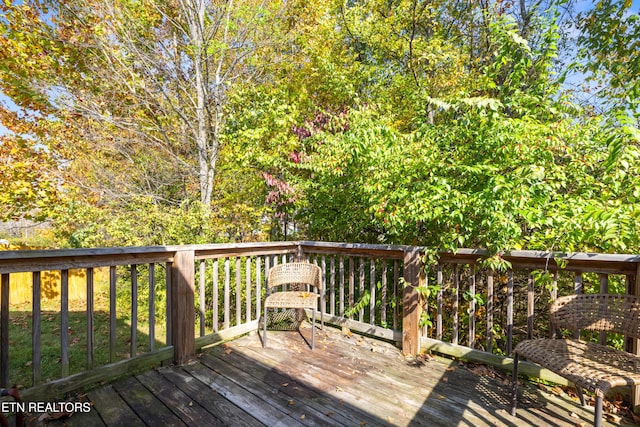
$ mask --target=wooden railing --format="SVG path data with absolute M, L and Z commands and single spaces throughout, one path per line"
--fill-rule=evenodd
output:
M 503 366 L 518 340 L 552 333 L 546 317 L 549 302 L 559 294 L 574 292 L 624 292 L 640 295 L 640 256 L 595 254 L 550 254 L 525 250 L 502 255 L 503 264 L 490 264 L 484 261 L 489 254 L 480 250 L 461 249 L 456 253 L 439 253 L 435 265 L 424 265 L 424 247 L 312 242 L 304 241 L 213 245 L 0 252 L 0 388 L 14 384 L 19 370 L 29 367 L 31 380 L 26 396 L 56 396 L 154 364 L 169 362 L 181 363 L 193 356 L 198 348 L 257 330 L 268 269 L 279 263 L 305 259 L 322 267 L 326 299 L 322 309 L 325 322 L 400 343 L 404 353 L 414 355 L 422 350 L 437 351 L 459 357 L 476 358 Z M 28 315 L 30 324 L 20 323 L 10 301 L 11 273 L 32 273 L 32 300 Z M 42 274 L 57 271 L 61 277 L 58 313 L 42 311 Z M 68 276 L 80 268 L 86 276 L 86 298 L 80 310 L 69 309 Z M 41 327 L 52 319 L 56 322 L 56 355 L 43 345 Z M 16 349 L 16 322 L 31 335 L 31 352 Z M 628 351 L 638 352 L 637 342 L 625 340 L 623 344 Z M 603 342 L 624 337 L 595 337 Z M 78 353 L 85 360 L 78 364 Z M 126 310 L 117 305 L 125 302 Z M 72 347 L 76 356 L 70 357 Z

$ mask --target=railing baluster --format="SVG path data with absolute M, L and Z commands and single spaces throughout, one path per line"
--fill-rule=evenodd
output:
M 344 277 L 345 272 L 344 257 L 340 255 L 339 266 L 339 305 L 340 303 L 339 310 L 339 315 L 344 318 L 345 310 L 345 275 Z
M 245 297 L 246 313 L 246 322 L 250 322 L 252 318 L 252 299 L 251 295 L 252 293 L 251 268 L 251 258 L 247 256 L 245 261 L 246 293 Z
M 355 299 L 355 282 L 354 269 L 355 269 L 353 257 L 349 257 L 349 280 L 348 301 L 349 319 L 353 319 L 353 311 Z
M 369 323 L 373 325 L 375 324 L 375 317 L 376 295 L 376 275 L 375 260 L 371 257 L 370 264 L 370 294 L 369 311 L 370 309 Z
M 582 294 L 583 292 L 583 281 L 582 272 L 576 272 L 574 276 L 574 293 L 577 294 Z M 580 335 L 580 330 L 574 330 L 573 335 L 574 339 L 579 339 Z
M 388 273 L 387 268 L 387 263 L 386 259 L 382 259 L 381 286 L 381 321 L 384 326 L 388 328 L 387 317 L 387 288 L 388 284 L 387 273 Z
M 171 306 L 173 297 L 171 289 L 172 289 L 172 263 L 168 262 L 165 264 L 166 284 L 166 341 L 167 345 L 173 345 L 172 336 L 171 331 L 173 327 L 172 324 L 173 323 Z
M 469 337 L 468 339 L 470 348 L 474 348 L 475 344 L 475 325 L 476 303 L 475 294 L 476 290 L 475 265 L 470 265 L 469 290 L 470 297 L 469 304 Z
M 109 318 L 110 325 L 109 354 L 110 355 L 109 359 L 112 364 L 116 359 L 117 318 L 116 309 L 116 289 L 117 275 L 116 266 L 110 266 L 110 280 L 109 291 L 110 295 L 109 300 L 110 307 Z
M 1 283 L 0 286 L 0 346 L 1 353 L 0 358 L 0 387 L 4 388 L 8 387 L 9 377 L 9 306 L 10 284 L 10 275 L 7 273 L 3 273 L 0 278 Z
M 600 283 L 599 292 L 603 294 L 609 293 L 608 292 L 608 290 L 609 278 L 607 274 L 599 274 L 599 285 Z M 607 341 L 607 334 L 604 330 L 599 333 L 599 343 L 602 345 L 606 345 Z M 605 310 L 605 307 L 601 307 L 601 309 Z
M 327 303 L 326 292 L 327 286 L 326 273 L 327 269 L 326 260 L 326 256 L 323 255 L 321 260 L 322 278 L 322 287 L 325 293 L 324 306 L 321 307 L 321 312 L 323 313 L 327 313 L 326 305 Z M 323 304 L 321 300 L 319 304 Z M 315 291 L 318 292 L 317 288 Z
M 133 264 L 130 266 L 131 270 L 131 319 L 130 342 L 130 357 L 135 357 L 137 353 L 137 334 L 138 312 L 138 291 L 137 268 L 137 264 Z
M 365 291 L 365 285 L 364 260 L 361 256 L 359 259 L 359 286 L 358 288 L 359 292 L 358 297 L 361 302 Z M 358 314 L 358 320 L 363 323 L 364 313 L 364 306 L 360 303 L 360 308 Z
M 219 330 L 219 262 L 217 258 L 213 261 L 213 282 L 212 289 L 213 311 L 212 316 L 213 330 L 216 334 Z
M 256 259 L 256 290 L 255 288 L 256 296 L 256 308 L 255 315 L 256 319 L 259 319 L 261 314 L 261 298 L 262 294 L 261 275 L 261 261 L 262 259 L 259 255 Z
M 235 294 L 236 292 L 236 313 L 235 320 L 236 318 L 235 326 L 241 325 L 242 305 L 242 298 L 241 275 L 241 261 L 240 257 L 236 257 L 235 269 L 236 275 Z
M 394 260 L 393 285 L 393 292 L 395 303 L 393 309 L 393 329 L 398 331 L 399 304 L 399 300 L 398 299 L 400 290 L 398 286 L 399 284 L 399 264 L 398 260 Z
M 86 352 L 86 366 L 87 370 L 91 370 L 93 366 L 94 350 L 94 342 L 95 344 L 94 335 L 94 268 L 87 268 L 86 271 L 86 342 L 87 347 Z
M 454 264 L 453 274 L 454 282 L 452 309 L 453 320 L 452 321 L 452 343 L 458 345 L 459 312 L 458 314 L 459 302 L 459 269 L 458 264 Z
M 199 321 L 200 325 L 199 332 L 201 337 L 205 335 L 205 319 L 206 307 L 205 298 L 206 276 L 206 266 L 204 260 L 200 260 L 199 265 Z
M 335 257 L 331 257 L 330 262 L 330 283 L 329 306 L 330 308 L 329 312 L 331 316 L 335 315 L 336 302 L 335 287 L 336 282 L 335 279 L 336 270 L 335 265 Z
M 513 330 L 513 305 L 514 301 L 513 294 L 513 271 L 508 269 L 507 295 L 507 314 L 506 337 L 506 354 L 510 355 L 512 350 Z
M 490 269 L 487 274 L 487 311 L 486 315 L 487 319 L 487 350 L 490 354 L 492 352 L 493 338 L 493 326 L 494 318 L 493 314 L 494 308 L 494 273 L 492 269 Z
M 68 337 L 69 324 L 68 301 L 69 292 L 68 291 L 68 286 L 69 270 L 65 269 L 61 271 L 61 342 L 61 374 L 63 378 L 69 375 L 69 369 L 68 346 L 69 342 Z
M 442 340 L 443 334 L 443 265 L 438 263 L 437 272 L 437 283 L 438 287 L 437 296 L 437 306 L 436 329 L 436 339 Z
M 558 282 L 558 272 L 554 271 L 552 275 L 552 284 L 550 294 L 551 299 L 552 303 L 556 298 L 557 300 Z M 555 327 L 551 321 L 549 327 L 550 333 L 550 337 L 555 337 L 559 336 L 559 330 L 555 329 Z
M 32 275 L 32 384 L 35 386 L 41 383 L 41 329 L 41 271 L 35 271 Z
M 155 263 L 149 263 L 148 267 L 149 271 L 149 337 L 149 345 L 150 351 L 155 351 Z
M 533 339 L 534 319 L 535 285 L 533 275 L 529 274 L 528 278 L 527 303 L 527 339 Z
M 230 326 L 230 259 L 225 257 L 224 266 L 224 272 L 225 276 L 224 287 L 224 316 L 223 329 L 228 329 Z

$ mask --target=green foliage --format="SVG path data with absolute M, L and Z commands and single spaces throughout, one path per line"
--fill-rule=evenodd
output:
M 638 246 L 638 225 L 634 221 L 638 214 L 638 162 L 629 161 L 637 157 L 638 150 L 634 141 L 619 131 L 618 137 L 624 139 L 611 168 L 604 167 L 605 160 L 611 157 L 602 143 L 606 131 L 595 121 L 582 124 L 564 118 L 548 124 L 530 117 L 516 118 L 484 115 L 484 111 L 470 111 L 460 118 L 445 125 L 425 125 L 413 132 L 402 133 L 385 124 L 386 120 L 374 110 L 364 108 L 349 112 L 349 131 L 342 133 L 319 133 L 312 137 L 315 151 L 308 154 L 308 162 L 296 166 L 301 170 L 313 172 L 298 183 L 305 190 L 304 208 L 299 210 L 300 220 L 307 224 L 309 237 L 318 239 L 420 244 L 437 248 L 454 250 L 459 247 L 487 247 L 493 254 L 508 249 L 547 249 L 619 251 Z
M 586 72 L 589 79 L 599 85 L 598 95 L 603 103 L 614 110 L 631 113 L 637 120 L 640 113 L 639 107 L 640 93 L 640 59 L 637 53 L 640 49 L 640 18 L 636 11 L 632 11 L 632 2 L 627 0 L 601 0 L 596 3 L 593 9 L 580 14 L 579 28 L 581 32 L 577 42 L 580 47 L 579 57 L 583 62 L 582 69 Z

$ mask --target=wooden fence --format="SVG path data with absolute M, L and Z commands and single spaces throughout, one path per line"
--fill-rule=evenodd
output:
M 14 371 L 29 366 L 31 381 L 25 393 L 26 398 L 57 396 L 158 363 L 183 363 L 195 354 L 198 348 L 257 330 L 268 269 L 276 264 L 303 258 L 322 267 L 326 298 L 322 309 L 326 322 L 399 343 L 406 354 L 414 355 L 423 350 L 437 351 L 460 357 L 471 354 L 502 366 L 518 340 L 552 333 L 546 315 L 550 301 L 564 292 L 624 292 L 640 295 L 640 255 L 569 254 L 517 251 L 502 255 L 504 269 L 489 268 L 485 251 L 461 249 L 456 253 L 439 253 L 435 265 L 424 265 L 425 248 L 416 247 L 300 241 L 238 244 L 0 252 L 0 388 L 14 384 Z M 13 273 L 29 273 L 32 277 L 31 323 L 25 326 L 31 336 L 30 359 L 18 360 L 14 342 L 16 313 L 11 310 L 10 291 Z M 42 311 L 42 273 L 54 271 L 61 276 L 58 328 L 59 352 L 54 358 L 58 373 L 43 375 L 43 369 L 51 360 L 51 351 L 42 345 L 43 316 L 52 317 Z M 86 302 L 82 311 L 69 313 L 68 273 L 79 269 L 86 278 Z M 620 340 L 626 349 L 638 353 L 637 342 L 620 337 L 599 336 L 601 342 Z M 70 359 L 70 347 L 82 345 L 83 364 Z M 97 268 L 109 269 L 108 283 L 94 280 Z M 125 317 L 119 319 L 116 303 L 124 299 L 128 300 Z M 101 321 L 108 322 L 107 337 L 95 336 Z M 84 332 L 77 331 L 77 317 L 81 318 Z

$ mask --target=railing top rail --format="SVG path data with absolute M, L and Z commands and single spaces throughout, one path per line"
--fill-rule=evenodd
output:
M 323 254 L 342 254 L 354 256 L 366 256 L 386 258 L 397 259 L 403 259 L 405 251 L 419 248 L 413 246 L 401 245 L 368 244 L 350 243 L 326 242 L 316 241 L 300 241 L 299 244 L 303 251 L 307 252 Z
M 400 245 L 367 244 L 311 241 L 291 241 L 287 242 L 262 242 L 219 244 L 156 246 L 73 249 L 11 251 L 0 251 L 0 273 L 62 269 L 82 268 L 102 266 L 156 262 L 171 262 L 175 252 L 194 250 L 196 259 L 295 253 L 299 248 L 304 252 L 310 253 L 402 259 L 406 251 L 415 250 L 424 250 L 424 247 Z M 502 253 L 502 258 L 510 262 L 514 268 L 560 270 L 622 274 L 636 274 L 640 263 L 640 255 L 629 254 L 573 253 L 521 250 Z M 445 263 L 472 264 L 491 255 L 487 250 L 462 248 L 454 252 L 440 252 L 440 262 Z M 555 259 L 560 259 L 567 263 L 561 268 Z
M 628 254 L 611 254 L 576 252 L 572 253 L 523 250 L 516 250 L 503 253 L 501 256 L 504 260 L 509 261 L 514 269 L 518 268 L 525 269 L 562 270 L 588 272 L 596 272 L 620 274 L 636 274 L 640 261 L 640 255 Z M 464 249 L 454 252 L 440 252 L 440 261 L 444 263 L 457 263 L 472 264 L 483 258 L 490 256 L 489 251 L 482 249 Z M 561 260 L 562 268 L 555 260 Z
M 231 256 L 274 254 L 295 252 L 297 248 L 297 242 L 264 242 L 258 243 L 187 245 L 131 247 L 61 249 L 49 250 L 0 251 L 0 273 L 26 272 L 35 271 L 69 269 L 116 265 L 137 264 L 156 262 L 171 262 L 175 253 L 179 251 L 194 251 L 197 259 Z

